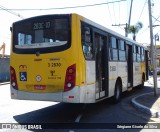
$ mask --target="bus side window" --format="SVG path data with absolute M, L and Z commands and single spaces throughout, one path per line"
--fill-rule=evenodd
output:
M 118 50 L 117 41 L 115 37 L 110 37 L 110 46 L 111 52 L 110 50 L 111 56 L 111 60 L 117 61 L 118 59 Z
M 93 43 L 91 41 L 91 29 L 90 28 L 86 26 L 82 26 L 82 41 L 83 51 L 85 58 L 89 60 L 93 59 Z
M 143 63 L 145 59 L 144 56 L 144 48 L 141 48 L 141 60 Z
M 133 61 L 136 62 L 137 60 L 136 47 L 137 46 L 133 45 Z
M 125 44 L 123 40 L 118 40 L 119 42 L 119 60 L 122 61 L 126 61 L 126 57 Z
M 136 46 L 136 49 L 137 53 L 136 51 L 137 55 L 137 62 L 140 62 L 141 60 L 140 51 L 140 47 L 138 46 Z

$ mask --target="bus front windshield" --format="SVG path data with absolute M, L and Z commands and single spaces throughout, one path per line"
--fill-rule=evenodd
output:
M 57 17 L 55 18 L 51 16 L 49 17 L 45 17 L 33 18 L 25 21 L 25 20 L 18 22 L 13 25 L 13 51 L 20 53 L 26 53 L 28 49 L 28 53 L 34 52 L 36 50 L 41 50 L 41 52 L 50 52 L 47 49 L 52 48 L 53 49 L 57 47 L 61 47 L 61 50 L 65 50 L 63 49 L 67 47 L 65 46 L 68 45 L 70 40 L 70 26 L 68 17 Z

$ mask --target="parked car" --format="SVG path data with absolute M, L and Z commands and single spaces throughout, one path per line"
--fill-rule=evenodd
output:
M 160 67 L 157 67 L 157 75 L 160 75 Z M 151 75 L 153 75 L 153 70 L 151 70 Z

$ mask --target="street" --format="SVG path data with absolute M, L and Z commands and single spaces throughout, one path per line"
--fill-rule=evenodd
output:
M 150 116 L 141 112 L 133 107 L 130 102 L 132 98 L 140 94 L 153 91 L 153 88 L 149 87 L 149 83 L 145 83 L 145 88 L 143 89 L 135 88 L 131 91 L 123 94 L 121 102 L 117 104 L 113 104 L 111 100 L 112 99 L 108 99 L 98 103 L 94 104 L 77 104 L 61 103 L 53 102 L 35 101 L 13 100 L 10 99 L 10 86 L 9 84 L 0 86 L 0 123 L 16 123 L 20 124 L 27 123 L 62 123 L 60 124 L 67 123 L 82 123 L 87 124 L 92 123 L 90 124 L 96 123 L 100 124 L 101 123 L 129 123 L 133 124 L 138 123 L 156 123 Z

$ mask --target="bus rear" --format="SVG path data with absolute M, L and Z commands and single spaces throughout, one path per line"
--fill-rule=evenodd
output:
M 74 102 L 78 103 L 79 101 L 78 79 L 76 79 L 78 67 L 79 66 L 78 57 L 77 42 L 75 45 L 75 37 L 71 39 L 71 34 L 75 33 L 70 30 L 75 28 L 71 25 L 74 18 L 72 15 L 66 15 L 50 15 L 35 17 L 27 19 L 14 23 L 12 27 L 12 41 L 10 69 L 11 77 L 11 99 L 36 100 L 50 101 L 67 102 Z

